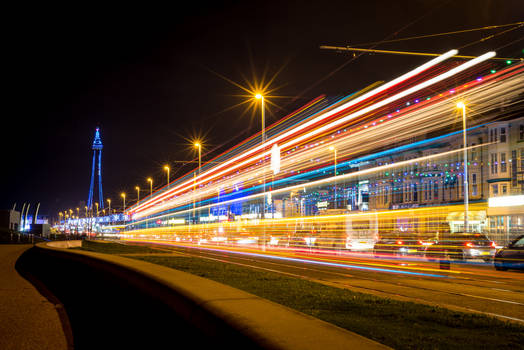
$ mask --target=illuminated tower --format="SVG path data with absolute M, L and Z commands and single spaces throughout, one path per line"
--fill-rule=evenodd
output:
M 103 146 L 101 141 L 99 132 L 99 128 L 96 128 L 95 137 L 92 147 L 93 151 L 92 170 L 89 194 L 87 206 L 92 211 L 94 201 L 94 197 L 93 193 L 94 189 L 95 169 L 96 161 L 96 154 L 98 150 L 98 168 L 97 172 L 98 176 L 99 208 L 102 209 L 104 208 L 103 194 L 102 189 L 101 164 L 101 158 L 102 150 Z

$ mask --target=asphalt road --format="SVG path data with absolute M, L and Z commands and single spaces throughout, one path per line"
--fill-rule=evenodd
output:
M 215 260 L 307 279 L 336 287 L 403 300 L 408 300 L 433 305 L 437 305 L 460 311 L 479 312 L 505 319 L 524 323 L 524 273 L 517 271 L 496 271 L 491 265 L 475 261 L 464 263 L 452 262 L 449 270 L 441 270 L 438 262 L 432 262 L 422 258 L 378 258 L 366 253 L 332 252 L 328 253 L 305 250 L 267 249 L 263 251 L 253 247 L 224 247 L 183 244 L 172 242 L 162 242 L 162 248 L 186 255 Z M 147 244 L 159 244 L 148 241 Z

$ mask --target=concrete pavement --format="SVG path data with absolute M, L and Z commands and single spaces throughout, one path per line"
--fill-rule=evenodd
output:
M 28 249 L 33 245 L 0 244 L 0 349 L 6 350 L 11 349 L 68 349 L 68 344 L 56 306 L 38 292 L 36 288 L 19 274 L 15 269 L 16 260 Z
M 128 283 L 124 297 L 134 290 L 142 289 L 164 305 L 164 309 L 176 310 L 177 315 L 183 319 L 184 323 L 198 329 L 199 337 L 208 338 L 211 343 L 224 346 L 235 347 L 233 342 L 245 337 L 251 341 L 251 348 L 280 349 L 378 349 L 390 349 L 389 347 L 331 324 L 235 288 L 201 277 L 177 270 L 143 261 L 118 256 L 78 250 L 61 249 L 41 242 L 37 251 L 42 255 L 37 261 L 45 261 L 45 255 L 56 257 L 60 265 L 65 266 L 80 264 L 96 269 L 95 277 L 109 272 L 112 281 L 125 279 Z M 175 336 L 171 330 L 171 338 L 183 339 L 183 336 Z M 159 330 L 155 333 L 160 336 L 164 333 Z M 160 327 L 166 322 L 156 322 Z M 152 320 L 146 315 L 140 317 Z M 74 268 L 79 271 L 80 266 Z

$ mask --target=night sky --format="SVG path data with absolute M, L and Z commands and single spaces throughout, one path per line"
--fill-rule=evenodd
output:
M 2 129 L 3 168 L 1 182 L 0 208 L 10 208 L 16 201 L 19 210 L 23 202 L 41 202 L 41 213 L 56 216 L 58 211 L 79 206 L 87 200 L 91 170 L 92 144 L 95 128 L 99 125 L 104 146 L 102 167 L 104 196 L 113 199 L 114 205 L 121 205 L 119 193 L 126 190 L 131 204 L 136 195 L 135 185 L 148 189 L 145 179 L 152 175 L 157 186 L 165 184 L 164 164 L 171 162 L 173 179 L 191 170 L 191 166 L 175 165 L 174 160 L 192 160 L 197 156 L 188 140 L 199 135 L 204 137 L 203 160 L 208 159 L 260 130 L 259 119 L 251 120 L 250 113 L 243 114 L 245 107 L 229 108 L 243 101 L 243 91 L 219 76 L 223 76 L 244 86 L 266 74 L 266 80 L 280 71 L 271 86 L 280 88 L 274 93 L 285 97 L 274 101 L 281 109 L 272 108 L 267 118 L 268 125 L 321 94 L 333 95 L 348 94 L 379 80 L 389 80 L 428 60 L 423 57 L 380 55 L 364 55 L 354 59 L 349 55 L 318 49 L 321 44 L 344 46 L 398 38 L 510 23 L 524 20 L 524 6 L 522 0 L 390 1 L 348 1 L 322 1 L 314 2 L 232 1 L 209 3 L 198 1 L 188 2 L 182 7 L 94 5 L 90 2 L 72 5 L 28 5 L 4 9 L 5 22 L 3 56 L 8 59 L 3 68 L 4 83 Z M 409 50 L 439 53 L 468 44 L 507 28 L 453 36 L 377 45 L 378 49 Z M 511 43 L 524 35 L 521 28 L 491 40 L 465 48 L 461 53 L 475 55 L 510 44 L 498 51 L 500 56 L 521 57 L 524 41 Z

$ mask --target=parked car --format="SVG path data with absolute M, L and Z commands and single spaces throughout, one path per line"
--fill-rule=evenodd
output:
M 482 259 L 485 261 L 491 261 L 495 255 L 496 249 L 495 243 L 486 236 L 478 233 L 473 234 L 465 233 L 450 233 L 440 236 L 435 244 L 426 247 L 425 256 L 429 259 L 452 260 Z
M 516 269 L 524 269 L 524 235 L 521 235 L 506 247 L 499 250 L 495 255 L 494 261 L 494 265 L 495 269 L 499 270 Z
M 424 255 L 426 246 L 433 244 L 433 242 L 429 239 L 423 239 L 416 237 L 383 237 L 374 244 L 373 252 L 375 257 L 385 254 L 386 255 L 404 256 L 415 255 Z

